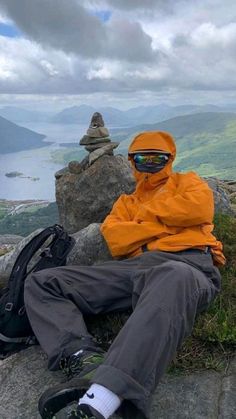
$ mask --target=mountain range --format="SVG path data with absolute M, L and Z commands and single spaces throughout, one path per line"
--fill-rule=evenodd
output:
M 67 108 L 58 113 L 53 117 L 51 118 L 51 122 L 62 124 L 84 124 L 89 125 L 93 113 L 97 111 L 101 113 L 103 116 L 105 124 L 108 127 L 132 126 L 142 123 L 148 123 L 152 124 L 178 116 L 190 114 L 210 112 L 229 112 L 228 107 L 220 107 L 213 105 L 191 105 L 171 106 L 164 104 L 153 106 L 140 106 L 123 111 L 112 107 L 103 107 L 97 108 L 90 106 L 84 105 Z M 230 111 L 236 112 L 236 106 L 232 105 Z
M 20 126 L 13 123 L 2 117 L 0 117 L 0 153 L 4 154 L 5 153 L 10 153 L 18 151 L 39 148 L 48 144 L 42 141 L 45 137 L 45 135 L 37 133 L 29 129 Z
M 129 128 L 124 128 L 120 130 L 112 130 L 112 137 L 113 139 L 121 142 L 117 150 L 118 153 L 127 154 L 128 147 L 131 139 L 135 134 L 144 131 L 168 131 L 174 136 L 177 146 L 177 157 L 175 163 L 175 170 L 180 171 L 187 171 L 192 170 L 196 171 L 203 176 L 215 176 L 224 179 L 236 179 L 236 114 L 232 113 L 219 113 L 209 112 L 190 115 L 180 116 L 154 124 L 144 124 Z
M 99 107 L 84 105 L 74 106 L 66 108 L 61 111 L 56 113 L 45 111 L 38 111 L 19 108 L 15 106 L 7 106 L 0 108 L 0 116 L 1 116 L 15 123 L 22 124 L 32 122 L 41 122 L 61 124 L 78 124 L 89 125 L 93 113 L 97 111 L 102 114 L 106 125 L 108 128 L 126 126 L 134 126 L 140 124 L 140 122 L 147 124 L 148 123 L 152 124 L 178 116 L 190 114 L 210 112 L 236 112 L 236 105 L 218 106 L 210 104 L 206 105 L 189 105 L 171 106 L 166 104 L 162 104 L 146 106 L 140 106 L 126 110 L 122 110 L 111 107 Z

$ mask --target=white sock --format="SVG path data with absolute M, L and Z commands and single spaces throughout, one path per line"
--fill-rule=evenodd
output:
M 97 384 L 92 384 L 81 399 L 79 399 L 79 404 L 86 404 L 92 407 L 98 411 L 102 415 L 107 419 L 117 410 L 121 403 L 120 398 L 114 393 L 105 387 L 101 385 Z

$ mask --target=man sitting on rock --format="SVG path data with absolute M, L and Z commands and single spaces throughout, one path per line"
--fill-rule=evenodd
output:
M 191 333 L 196 315 L 207 308 L 220 289 L 220 275 L 217 266 L 225 264 L 221 243 L 212 234 L 213 226 L 212 222 L 214 209 L 213 194 L 207 183 L 194 173 L 176 173 L 171 170 L 176 151 L 173 138 L 167 132 L 144 132 L 135 137 L 129 148 L 129 156 L 137 183 L 135 192 L 130 195 L 121 195 L 101 226 L 101 231 L 115 260 L 91 266 L 73 266 L 54 268 L 33 273 L 27 281 L 25 288 L 25 300 L 27 312 L 34 332 L 49 359 L 49 369 L 54 370 L 62 368 L 68 372 L 70 380 L 48 390 L 40 397 L 39 410 L 42 418 L 52 418 L 55 414 L 73 401 L 78 400 L 77 410 L 69 413 L 68 418 L 78 418 L 109 419 L 115 411 L 124 418 L 149 418 L 150 400 L 154 390 L 184 339 Z M 131 308 L 132 313 L 105 355 L 87 330 L 83 315 L 124 311 Z

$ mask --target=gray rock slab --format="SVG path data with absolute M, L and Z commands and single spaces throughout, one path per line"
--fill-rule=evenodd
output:
M 1 419 L 39 419 L 40 417 L 37 406 L 39 395 L 50 386 L 57 384 L 62 378 L 58 372 L 54 373 L 47 371 L 47 362 L 45 356 L 38 346 L 16 354 L 1 362 L 0 369 L 1 372 L 0 377 L 0 415 Z
M 14 245 L 20 242 L 24 237 L 23 236 L 15 235 L 5 234 L 0 236 L 0 246 L 3 245 Z
M 86 150 L 90 152 L 108 145 L 106 142 L 102 142 L 100 143 L 94 144 L 90 144 L 86 146 L 85 147 Z M 114 147 L 112 148 L 114 148 L 118 147 L 119 143 L 117 142 L 110 142 L 109 145 L 113 145 Z
M 229 194 L 227 192 L 223 187 L 223 182 L 222 182 L 215 178 L 207 178 L 204 180 L 206 180 L 209 186 L 213 191 L 214 197 L 215 212 L 221 212 L 226 214 L 233 215 L 234 213 L 231 206 Z
M 218 419 L 218 399 L 221 389 L 221 374 L 214 372 L 204 372 L 185 376 L 174 377 L 166 376 L 164 379 L 159 385 L 154 395 L 151 413 L 151 419 L 212 419 Z
M 100 223 L 94 223 L 72 235 L 76 241 L 74 246 L 67 258 L 67 265 L 93 265 L 93 264 L 109 260 L 113 260 L 107 245 L 100 231 Z
M 235 377 L 235 359 L 229 370 L 225 374 L 211 371 L 175 377 L 166 375 L 157 388 L 153 398 L 151 413 L 151 419 L 235 419 L 235 412 L 232 407 L 235 399 L 235 393 L 232 392 L 233 387 L 224 384 L 227 378 Z M 62 372 L 49 372 L 47 369 L 47 359 L 41 349 L 37 346 L 18 353 L 0 362 L 0 419 L 40 419 L 37 408 L 39 396 L 48 388 L 62 381 L 63 377 Z M 57 415 L 57 419 L 66 419 L 65 413 L 69 408 Z
M 14 263 L 17 257 L 20 252 L 30 240 L 42 230 L 43 229 L 38 229 L 26 237 L 21 240 L 14 248 L 12 251 L 0 257 L 0 277 L 3 276 L 8 276 L 10 273 Z M 34 260 L 32 260 L 32 265 L 37 257 L 37 255 L 36 255 Z
M 88 136 L 93 137 L 105 137 L 109 136 L 109 132 L 107 128 L 103 126 L 104 127 L 100 127 L 88 128 L 87 133 Z
M 114 149 L 120 144 L 116 143 L 110 143 L 106 145 L 93 151 L 89 154 L 89 165 L 93 164 L 96 160 L 106 154 L 113 154 L 113 149 Z
M 111 140 L 109 136 L 97 137 L 93 137 L 86 135 L 84 135 L 81 139 L 79 143 L 81 145 L 94 144 L 102 142 L 110 142 Z
M 232 419 L 236 418 L 236 357 L 232 361 L 227 373 L 225 377 L 223 377 L 222 383 L 222 387 L 221 396 L 219 402 L 219 419 Z
M 135 182 L 129 162 L 121 155 L 111 156 L 105 155 L 98 159 L 90 166 L 84 170 L 78 176 L 69 172 L 56 180 L 56 197 L 59 213 L 60 224 L 62 224 L 68 232 L 73 233 L 78 231 L 92 223 L 98 223 L 102 222 L 111 209 L 116 199 L 123 193 L 130 193 L 134 190 Z

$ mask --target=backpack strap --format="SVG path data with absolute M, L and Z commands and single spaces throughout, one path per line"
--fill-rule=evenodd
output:
M 24 343 L 28 345 L 32 345 L 36 343 L 36 338 L 33 336 L 21 337 L 17 337 L 11 338 L 6 336 L 1 333 L 0 334 L 0 340 L 6 343 Z
M 9 280 L 9 296 L 8 301 L 5 307 L 6 311 L 10 312 L 17 307 L 18 297 L 20 293 L 20 289 L 27 275 L 35 269 L 35 266 L 39 263 L 38 261 L 31 270 L 27 272 L 27 266 L 29 262 L 33 256 L 50 236 L 53 236 L 53 239 L 48 248 L 49 249 L 58 236 L 59 237 L 65 233 L 63 227 L 57 224 L 46 228 L 37 235 L 30 240 L 22 250 L 18 256 L 14 264 Z M 17 279 L 21 278 L 21 280 Z

